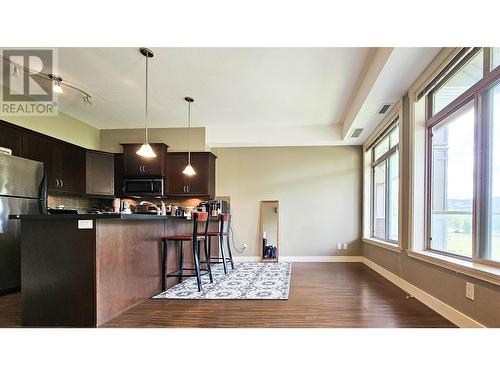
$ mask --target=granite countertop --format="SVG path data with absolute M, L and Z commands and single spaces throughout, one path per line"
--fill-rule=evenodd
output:
M 8 219 L 34 220 L 38 220 L 75 219 L 81 220 L 98 219 L 98 220 L 105 219 L 112 219 L 135 220 L 189 220 L 184 216 L 174 216 L 166 215 L 168 216 L 145 214 L 128 214 L 112 213 L 110 214 L 64 214 L 42 215 L 10 215 Z M 217 217 L 210 217 L 210 220 L 217 220 Z

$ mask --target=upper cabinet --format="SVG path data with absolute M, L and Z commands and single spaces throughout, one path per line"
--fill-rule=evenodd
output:
M 124 192 L 123 190 L 124 186 L 124 169 L 123 154 L 121 153 L 118 153 L 114 154 L 114 195 L 118 197 L 119 197 L 123 196 Z
M 123 148 L 123 163 L 124 169 L 123 174 L 126 176 L 138 176 L 161 177 L 166 176 L 166 158 L 168 146 L 162 143 L 151 143 L 150 145 L 157 156 L 153 158 L 146 158 L 136 154 L 142 144 L 122 144 Z
M 95 151 L 86 151 L 86 195 L 107 196 L 112 197 L 115 192 L 115 173 L 114 169 L 115 163 L 115 158 L 114 154 Z
M 172 197 L 192 197 L 213 198 L 215 195 L 215 170 L 216 156 L 209 152 L 191 152 L 191 164 L 196 172 L 195 176 L 188 176 L 182 173 L 188 162 L 188 152 L 169 152 L 167 155 L 167 196 Z
M 33 160 L 39 161 L 44 163 L 46 172 L 47 187 L 50 192 L 68 193 L 81 194 L 85 194 L 85 167 L 86 161 L 85 156 L 85 152 L 82 148 L 35 133 L 29 132 L 22 132 L 22 157 Z
M 7 148 L 12 150 L 12 155 L 17 156 L 22 156 L 22 134 L 21 130 L 16 127 L 11 126 L 3 121 L 0 120 L 0 147 Z

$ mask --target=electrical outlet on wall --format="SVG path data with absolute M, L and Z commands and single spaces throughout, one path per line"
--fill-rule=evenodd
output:
M 242 247 L 244 251 L 245 250 L 249 247 L 248 246 L 245 242 Z
M 467 298 L 473 301 L 474 299 L 474 284 L 467 282 L 466 283 L 466 298 Z
M 341 250 L 341 245 L 339 242 L 337 245 L 337 250 Z
M 343 243 L 343 249 L 346 250 L 347 248 L 347 243 Z

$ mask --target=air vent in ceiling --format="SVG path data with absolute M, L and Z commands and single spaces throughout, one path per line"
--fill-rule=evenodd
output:
M 363 128 L 354 128 L 352 132 L 350 137 L 353 138 L 358 138 L 363 130 Z
M 376 112 L 379 114 L 384 114 L 388 111 L 391 106 L 391 104 L 383 104 L 379 110 Z

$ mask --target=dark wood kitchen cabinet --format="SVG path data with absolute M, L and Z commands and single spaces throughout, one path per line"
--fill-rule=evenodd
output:
M 0 147 L 8 148 L 8 149 L 12 150 L 12 155 L 17 156 L 22 156 L 22 133 L 20 129 L 16 127 L 12 126 L 5 122 L 0 120 Z
M 30 132 L 24 132 L 22 135 L 22 157 L 29 159 L 39 161 L 44 163 L 46 171 L 47 189 L 51 192 L 78 194 L 85 194 L 85 169 L 86 163 L 85 150 L 79 147 L 41 135 Z
M 191 164 L 196 172 L 195 176 L 188 176 L 182 173 L 188 162 L 188 152 L 169 152 L 167 155 L 167 196 L 172 197 L 192 197 L 213 198 L 215 195 L 215 170 L 216 156 L 209 152 L 191 152 Z
M 114 174 L 115 157 L 114 154 L 110 153 L 95 151 L 86 151 L 86 195 L 109 196 L 113 196 L 115 191 Z
M 124 176 L 147 176 L 151 177 L 160 176 L 162 177 L 166 175 L 166 157 L 168 145 L 161 143 L 151 143 L 150 145 L 157 156 L 153 158 L 146 158 L 136 154 L 142 144 L 135 143 L 137 144 L 121 144 L 123 147 L 123 154 Z

